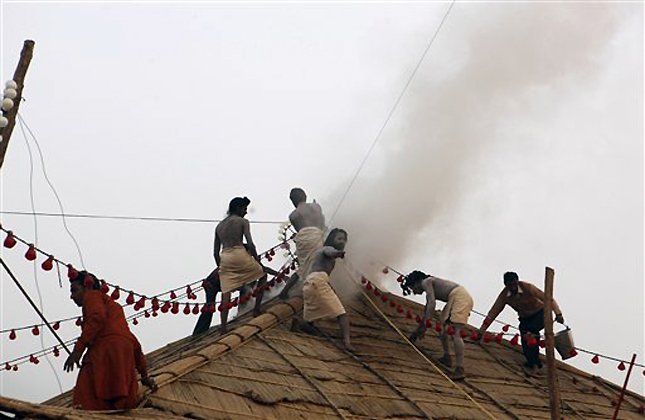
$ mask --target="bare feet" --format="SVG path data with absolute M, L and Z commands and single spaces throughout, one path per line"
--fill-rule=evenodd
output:
M 438 359 L 438 362 L 447 367 L 452 367 L 452 360 L 450 355 L 445 355 Z
M 350 352 L 355 354 L 356 350 L 350 343 L 351 342 L 344 341 L 344 348 Z
M 457 381 L 466 379 L 465 378 L 465 373 L 463 367 L 459 366 L 455 368 L 455 370 L 450 376 L 452 380 L 456 380 Z
M 291 332 L 299 332 L 300 330 L 300 321 L 297 319 L 299 318 L 293 318 L 292 321 L 290 329 Z

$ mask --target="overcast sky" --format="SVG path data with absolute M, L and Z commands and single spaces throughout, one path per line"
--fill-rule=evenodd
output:
M 340 201 L 447 10 L 450 3 L 382 4 L 253 3 L 239 4 L 26 4 L 3 2 L 2 11 L 2 82 L 12 77 L 24 39 L 37 41 L 20 110 L 43 150 L 46 170 L 68 213 L 217 219 L 223 217 L 230 198 L 244 194 L 252 200 L 249 220 L 283 221 L 291 210 L 288 191 L 299 185 L 322 204 L 330 223 L 349 230 L 348 259 L 385 288 L 400 294 L 394 275 L 382 275 L 383 263 L 405 272 L 417 269 L 464 284 L 474 297 L 476 310 L 486 313 L 502 286 L 502 273 L 511 270 L 542 288 L 545 265 L 555 268 L 555 295 L 580 347 L 629 361 L 633 352 L 644 364 L 643 209 L 643 3 L 456 3 L 345 199 Z M 212 270 L 213 224 L 72 219 L 66 220 L 80 247 L 86 268 L 109 281 L 151 295 L 200 279 Z M 36 270 L 24 258 L 24 246 L 0 252 L 35 300 L 39 287 L 45 314 L 52 320 L 81 314 L 53 273 Z M 17 125 L 1 173 L 1 210 L 31 212 L 29 144 Z M 59 218 L 3 215 L 2 225 L 41 248 L 80 267 L 80 257 Z M 0 372 L 0 395 L 39 402 L 60 393 L 52 368 L 44 361 L 37 366 L 25 364 L 15 373 Z M 148 352 L 191 333 L 196 318 L 181 315 L 145 320 L 133 329 Z M 0 276 L 0 330 L 40 322 L 4 271 Z M 56 200 L 45 181 L 34 142 L 33 199 L 36 212 L 60 212 Z M 40 339 L 23 330 L 16 341 L 0 335 L 0 363 L 40 349 Z M 582 354 L 570 363 L 621 384 L 625 377 L 610 360 L 594 365 Z M 252 229 L 259 250 L 277 244 L 277 224 L 253 224 Z M 52 360 L 65 391 L 73 386 L 76 375 L 62 372 L 63 357 Z M 643 368 L 632 377 L 631 388 L 643 393 Z M 60 328 L 63 339 L 72 339 L 79 330 L 71 323 Z M 516 324 L 514 311 L 506 309 L 499 318 Z M 45 332 L 44 346 L 54 345 L 54 339 Z M 472 315 L 471 324 L 480 325 L 481 317 Z

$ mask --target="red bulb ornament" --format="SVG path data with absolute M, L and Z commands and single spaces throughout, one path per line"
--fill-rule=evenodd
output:
M 4 247 L 8 248 L 12 248 L 15 246 L 17 242 L 14 236 L 12 231 L 8 231 L 7 234 L 7 236 L 4 241 Z
M 33 244 L 30 244 L 28 249 L 26 253 L 25 254 L 25 258 L 30 261 L 31 261 L 35 260 L 37 256 L 36 251 L 36 250 Z
M 54 257 L 52 256 L 50 256 L 42 263 L 41 268 L 45 271 L 51 271 L 53 267 Z

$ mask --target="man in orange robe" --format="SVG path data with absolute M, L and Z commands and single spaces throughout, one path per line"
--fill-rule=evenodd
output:
M 153 379 L 148 376 L 146 364 L 139 341 L 130 331 L 121 306 L 108 295 L 101 293 L 98 280 L 94 276 L 83 271 L 70 281 L 71 298 L 82 310 L 83 317 L 82 332 L 64 366 L 66 372 L 72 371 L 75 365 L 79 364 L 82 354 L 86 350 L 73 394 L 73 406 L 86 410 L 111 410 L 136 408 L 138 401 L 138 385 L 137 370 L 141 375 L 141 382 L 155 391 L 156 385 Z

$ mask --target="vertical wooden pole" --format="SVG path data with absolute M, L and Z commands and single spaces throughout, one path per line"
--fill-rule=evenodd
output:
M 629 367 L 621 393 L 617 402 L 615 411 L 612 419 L 615 420 L 617 419 L 618 413 L 620 409 L 628 383 L 631 373 L 632 369 L 634 365 L 637 354 L 633 354 Z
M 552 304 L 554 276 L 554 271 L 551 267 L 546 267 L 545 274 L 545 291 L 544 314 L 545 336 L 547 373 L 551 420 L 562 420 L 561 402 L 558 378 L 557 377 L 557 370 L 555 361 L 553 323 Z
M 15 125 L 15 121 L 22 98 L 22 94 L 26 73 L 33 55 L 33 51 L 35 42 L 31 40 L 26 40 L 24 43 L 19 62 L 17 67 L 14 73 L 13 78 L 17 85 L 17 96 L 13 100 L 15 105 L 9 111 L 3 112 L 4 116 L 8 119 L 8 125 L 0 130 L 0 135 L 2 136 L 2 140 L 0 143 L 0 170 L 2 166 L 5 158 L 8 145 L 13 129 Z

